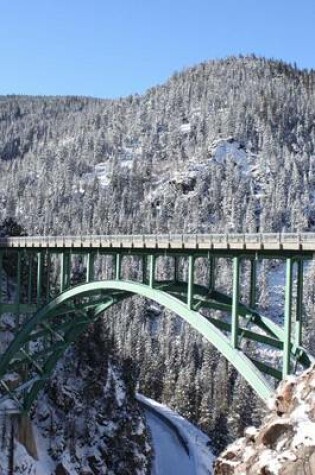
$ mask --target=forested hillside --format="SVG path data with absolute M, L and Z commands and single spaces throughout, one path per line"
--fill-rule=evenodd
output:
M 231 58 L 208 62 L 173 75 L 166 84 L 149 89 L 143 96 L 134 95 L 116 101 L 75 97 L 0 97 L 0 220 L 13 216 L 29 234 L 76 234 L 234 232 L 270 232 L 311 231 L 315 229 L 315 71 L 303 71 L 281 62 L 252 57 Z M 250 390 L 229 365 L 199 336 L 166 312 L 136 297 L 109 312 L 103 325 L 114 335 L 119 353 L 132 356 L 138 365 L 140 391 L 172 406 L 211 435 L 218 449 L 238 434 L 244 426 L 260 418 L 260 408 Z M 310 265 L 305 288 L 305 317 L 308 324 L 304 343 L 309 347 L 314 336 L 314 324 L 309 322 L 315 298 L 313 278 L 315 271 Z M 261 265 L 259 307 L 277 314 L 266 292 L 269 267 L 265 263 Z M 229 262 L 222 262 L 217 277 L 221 289 L 231 286 Z M 200 263 L 199 272 L 207 272 Z M 160 273 L 167 273 L 167 269 L 161 268 Z

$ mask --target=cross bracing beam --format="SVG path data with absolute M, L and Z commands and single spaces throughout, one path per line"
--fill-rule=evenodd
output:
M 238 328 L 238 334 L 240 338 L 244 337 L 267 345 L 279 349 L 283 349 L 285 337 L 285 332 L 281 327 L 268 318 L 259 314 L 257 311 L 252 309 L 239 302 L 238 309 L 239 316 L 245 318 L 260 330 L 252 331 L 242 327 Z M 230 314 L 232 310 L 232 298 L 217 291 L 210 291 L 205 287 L 195 284 L 194 287 L 195 292 L 194 297 L 193 309 L 199 311 L 204 308 L 208 308 L 221 311 Z M 166 291 L 180 300 L 186 302 L 185 290 L 187 290 L 187 284 L 180 282 L 175 284 L 171 281 L 167 282 L 157 282 L 155 287 L 156 289 Z M 301 346 L 297 346 L 295 341 L 291 339 L 290 350 L 292 357 L 296 358 L 303 366 L 307 367 L 313 362 L 313 358 L 305 352 Z M 231 332 L 231 323 L 209 317 L 206 317 L 219 328 L 227 332 Z M 265 332 L 262 335 L 261 331 Z

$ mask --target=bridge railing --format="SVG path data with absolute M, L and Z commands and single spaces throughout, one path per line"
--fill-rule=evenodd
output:
M 225 234 L 180 234 L 140 235 L 91 235 L 59 236 L 38 236 L 6 237 L 0 238 L 0 247 L 8 247 L 61 248 L 132 248 L 187 249 L 267 249 L 285 249 L 292 249 L 315 250 L 315 233 L 259 233 L 239 234 L 235 233 Z

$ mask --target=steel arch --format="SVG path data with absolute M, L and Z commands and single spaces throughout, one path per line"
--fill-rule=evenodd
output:
M 0 365 L 0 379 L 5 374 L 10 363 L 23 346 L 38 324 L 49 319 L 50 315 L 58 314 L 58 308 L 75 297 L 89 296 L 98 292 L 104 292 L 104 303 L 95 308 L 90 321 L 96 320 L 99 315 L 106 310 L 120 299 L 136 294 L 154 301 L 181 317 L 204 337 L 229 361 L 251 386 L 263 401 L 267 401 L 272 394 L 273 390 L 265 377 L 246 355 L 239 349 L 233 348 L 228 338 L 215 325 L 199 312 L 189 309 L 187 304 L 165 291 L 136 282 L 117 280 L 109 280 L 107 281 L 93 282 L 79 285 L 61 294 L 42 308 L 28 321 L 24 325 L 1 358 Z M 88 320 L 80 327 L 76 328 L 75 321 L 65 343 L 53 352 L 45 363 L 45 377 L 36 379 L 24 401 L 24 410 L 29 410 L 37 395 L 54 368 L 59 358 L 65 350 L 89 324 Z M 116 292 L 117 299 L 110 296 Z

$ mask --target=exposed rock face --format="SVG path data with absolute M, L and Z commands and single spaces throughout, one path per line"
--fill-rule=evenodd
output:
M 280 384 L 275 397 L 271 403 L 271 413 L 267 416 L 259 429 L 251 427 L 246 430 L 243 438 L 239 439 L 228 447 L 215 462 L 214 475 L 315 475 L 315 364 L 314 366 L 296 378 L 290 377 Z

